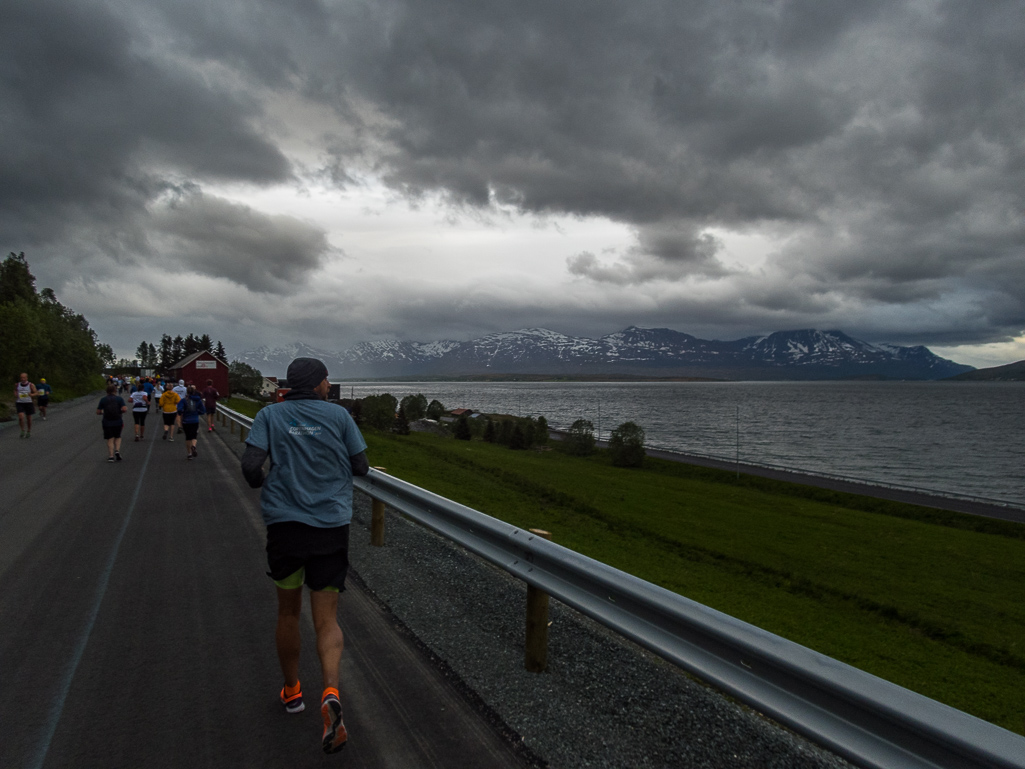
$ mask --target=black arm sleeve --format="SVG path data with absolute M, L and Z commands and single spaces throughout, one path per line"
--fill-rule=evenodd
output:
M 258 488 L 262 486 L 264 479 L 264 475 L 262 467 L 268 455 L 267 451 L 248 445 L 242 457 L 241 462 L 242 472 L 245 479 L 252 488 Z
M 368 460 L 364 451 L 350 457 L 353 476 L 364 476 L 368 474 L 369 470 Z

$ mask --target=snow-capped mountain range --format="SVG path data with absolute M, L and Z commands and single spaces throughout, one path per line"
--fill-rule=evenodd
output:
M 540 328 L 495 333 L 470 341 L 407 342 L 394 340 L 360 343 L 343 352 L 319 350 L 300 342 L 276 348 L 261 347 L 241 354 L 238 358 L 268 375 L 284 376 L 289 361 L 297 357 L 318 357 L 326 363 L 332 379 L 405 376 L 453 376 L 491 374 L 676 376 L 755 380 L 864 378 L 941 379 L 974 369 L 936 356 L 924 346 L 907 347 L 861 342 L 839 331 L 796 330 L 730 341 L 705 340 L 670 329 L 631 328 L 596 339 L 574 337 Z

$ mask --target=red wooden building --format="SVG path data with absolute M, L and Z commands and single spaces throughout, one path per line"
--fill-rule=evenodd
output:
M 206 387 L 207 380 L 212 380 L 221 397 L 225 398 L 230 396 L 227 364 L 206 350 L 189 356 L 174 364 L 168 372 L 168 377 L 175 382 L 182 379 L 187 383 L 193 383 L 200 392 Z

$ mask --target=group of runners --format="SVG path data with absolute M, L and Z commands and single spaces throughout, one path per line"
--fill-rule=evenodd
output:
M 27 373 L 22 372 L 15 386 L 14 393 L 15 406 L 19 422 L 20 438 L 30 438 L 32 429 L 32 419 L 38 405 L 41 419 L 45 421 L 52 389 L 45 378 L 41 378 L 38 385 L 30 381 Z
M 163 427 L 162 440 L 173 442 L 179 427 L 184 435 L 187 460 L 198 457 L 197 443 L 201 420 L 204 416 L 208 431 L 214 431 L 214 416 L 220 395 L 209 379 L 201 392 L 193 383 L 180 380 L 174 386 L 159 379 L 144 377 L 129 385 L 131 391 L 128 395 L 135 429 L 134 442 L 145 441 L 146 419 L 152 406 L 156 405 L 162 415 Z M 121 385 L 116 381 L 109 381 L 105 395 L 98 404 L 96 414 L 102 417 L 103 436 L 107 446 L 109 463 L 122 461 L 121 448 L 124 415 L 129 409 L 129 404 L 118 393 Z

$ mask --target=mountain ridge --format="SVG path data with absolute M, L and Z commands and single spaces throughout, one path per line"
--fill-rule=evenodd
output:
M 596 339 L 570 336 L 541 327 L 488 334 L 465 342 L 450 340 L 415 342 L 392 340 L 359 343 L 340 352 L 323 351 L 299 342 L 272 349 L 265 346 L 241 353 L 239 359 L 270 375 L 283 375 L 289 362 L 297 356 L 317 357 L 325 361 L 333 378 L 379 378 L 393 376 L 470 376 L 488 374 L 668 376 L 753 380 L 836 379 L 848 378 L 943 379 L 975 369 L 937 356 L 923 346 L 907 347 L 863 342 L 837 330 L 799 329 L 730 341 L 706 340 L 672 329 L 631 327 Z

